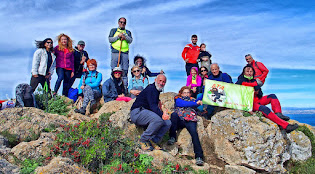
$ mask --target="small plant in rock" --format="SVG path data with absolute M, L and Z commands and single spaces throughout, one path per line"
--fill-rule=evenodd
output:
M 21 163 L 22 166 L 21 167 L 20 174 L 30 174 L 34 172 L 34 171 L 37 167 L 42 165 L 42 159 L 32 160 L 34 159 L 26 159 L 22 162 Z
M 66 102 L 65 99 L 58 95 L 56 96 L 54 97 L 56 98 L 51 98 L 48 102 L 48 109 L 47 109 L 49 113 L 52 113 L 62 115 L 67 115 L 67 113 L 68 113 L 70 109 L 67 108 L 67 106 L 71 105 L 71 102 Z
M 0 132 L 0 135 L 4 136 L 8 141 L 10 149 L 11 148 L 12 148 L 18 144 L 19 142 L 18 135 L 14 134 L 12 134 L 8 131 L 7 130 Z

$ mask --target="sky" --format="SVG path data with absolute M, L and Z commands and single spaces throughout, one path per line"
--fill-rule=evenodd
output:
M 135 55 L 140 54 L 148 60 L 147 65 L 152 72 L 159 72 L 162 68 L 168 77 L 165 92 L 171 91 L 176 92 L 186 83 L 185 64 L 181 57 L 181 53 L 185 45 L 189 43 L 192 34 L 198 34 L 198 44 L 205 43 L 209 52 L 213 55 L 212 60 L 220 65 L 222 71 L 230 74 L 235 82 L 245 63 L 244 55 L 250 53 L 258 61 L 263 62 L 270 71 L 265 84 L 262 88 L 265 94 L 276 93 L 284 107 L 315 107 L 315 91 L 314 87 L 315 67 L 314 59 L 315 55 L 315 19 L 314 1 L 294 1 L 290 0 L 282 1 L 257 0 L 253 1 L 245 0 L 224 1 L 214 0 L 196 0 L 192 1 L 180 0 L 162 0 L 158 1 L 138 0 L 103 1 L 93 0 L 87 1 L 81 0 L 69 1 L 31 0 L 27 1 L 17 0 L 2 0 L 0 7 L 0 68 L 3 72 L 0 81 L 0 99 L 4 99 L 7 94 L 13 98 L 15 86 L 20 83 L 30 83 L 32 58 L 36 49 L 34 40 L 43 40 L 48 37 L 53 38 L 55 47 L 57 42 L 56 37 L 61 33 L 65 33 L 73 39 L 75 44 L 80 40 L 84 40 L 86 44 L 85 50 L 89 53 L 90 58 L 95 58 L 98 62 L 98 69 L 103 75 L 103 81 L 109 78 L 110 66 L 110 46 L 108 40 L 108 35 L 111 28 L 117 27 L 118 18 L 124 16 L 127 20 L 126 28 L 131 31 L 134 40 L 130 46 L 129 58 L 131 63 Z M 54 74 L 51 83 L 53 89 L 57 75 Z M 150 83 L 154 80 L 150 78 Z

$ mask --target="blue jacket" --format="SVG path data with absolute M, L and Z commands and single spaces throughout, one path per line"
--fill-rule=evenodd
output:
M 134 77 L 130 79 L 128 89 L 129 94 L 130 92 L 130 90 L 134 87 L 142 86 L 143 88 L 143 89 L 147 87 L 148 85 L 148 79 L 143 77 L 142 75 L 138 80 Z
M 136 100 L 133 104 L 131 108 L 131 110 L 132 110 L 136 108 L 143 108 L 151 111 L 162 117 L 163 113 L 160 109 L 158 105 L 160 100 L 159 99 L 160 91 L 157 90 L 154 83 L 148 86 L 137 96 Z
M 90 86 L 93 90 L 95 89 L 100 91 L 100 88 L 99 87 L 101 83 L 102 79 L 102 74 L 98 72 L 97 77 L 96 76 L 96 71 L 89 71 L 87 76 L 85 80 L 85 85 L 86 85 Z M 84 72 L 83 75 L 81 77 L 80 82 L 78 88 L 78 94 L 81 94 L 82 93 L 82 89 L 79 87 L 81 87 L 83 83 L 83 79 L 84 79 L 86 75 Z
M 104 97 L 104 101 L 105 103 L 116 99 L 118 97 L 118 93 L 115 86 L 115 85 L 114 81 L 111 76 L 109 79 L 104 82 L 102 88 L 102 92 Z M 121 86 L 123 90 L 124 88 L 122 81 L 120 85 L 120 86 Z M 125 95 L 125 92 L 124 93 Z
M 214 80 L 228 83 L 233 83 L 232 80 L 232 78 L 226 73 L 222 73 L 220 70 L 219 75 L 215 76 L 213 74 L 209 75 L 208 79 L 210 80 Z

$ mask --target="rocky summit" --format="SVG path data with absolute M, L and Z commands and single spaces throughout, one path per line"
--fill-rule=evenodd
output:
M 268 119 L 259 117 L 255 115 L 246 117 L 243 115 L 243 111 L 228 109 L 219 109 L 211 119 L 210 121 L 198 116 L 198 132 L 204 152 L 205 158 L 205 165 L 201 167 L 195 165 L 193 148 L 190 135 L 185 128 L 178 132 L 178 140 L 175 144 L 170 146 L 164 140 L 161 145 L 165 151 L 155 150 L 151 152 L 138 152 L 148 154 L 154 158 L 153 163 L 157 168 L 162 167 L 161 161 L 165 159 L 183 165 L 189 165 L 196 170 L 204 170 L 214 173 L 286 173 L 285 163 L 290 160 L 297 161 L 302 161 L 306 160 L 312 156 L 311 143 L 310 139 L 300 131 L 294 131 L 289 134 L 287 134 L 274 123 Z M 103 103 L 96 113 L 85 116 L 73 112 L 73 108 L 67 116 L 63 116 L 55 114 L 50 114 L 35 108 L 9 108 L 0 111 L 0 131 L 16 135 L 18 141 L 14 146 L 8 143 L 9 137 L 4 136 L 0 136 L 0 173 L 20 173 L 20 166 L 16 162 L 16 160 L 34 159 L 44 157 L 48 153 L 55 138 L 55 133 L 44 131 L 52 124 L 56 126 L 56 129 L 62 131 L 59 125 L 76 124 L 82 121 L 97 120 L 104 113 L 113 113 L 109 119 L 114 125 L 123 128 L 125 131 L 122 136 L 126 136 L 134 140 L 142 133 L 143 129 L 137 127 L 129 121 L 130 113 L 130 109 L 134 100 L 127 103 L 123 101 L 112 101 L 107 103 Z M 45 165 L 36 168 L 35 173 L 91 173 L 87 169 L 68 158 L 58 156 L 50 159 Z M 175 93 L 162 93 L 160 98 L 166 109 L 170 114 L 174 109 L 174 99 Z M 298 123 L 301 126 L 305 125 L 314 133 L 313 127 L 302 123 Z M 291 119 L 290 123 L 297 123 L 297 122 Z

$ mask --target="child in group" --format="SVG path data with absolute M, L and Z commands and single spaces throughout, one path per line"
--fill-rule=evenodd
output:
M 197 87 L 200 87 L 202 84 L 202 79 L 198 74 L 198 68 L 196 67 L 192 67 L 190 71 L 190 75 L 187 77 L 187 81 L 186 86 L 189 86 L 191 89 L 193 93 L 192 92 L 192 97 L 196 98 L 197 92 Z
M 200 46 L 200 53 L 197 59 L 198 62 L 202 62 L 201 63 L 200 67 L 204 66 L 205 67 L 209 70 L 210 70 L 210 66 L 212 62 L 210 58 L 213 56 L 207 51 L 206 50 L 206 46 L 203 42 Z

